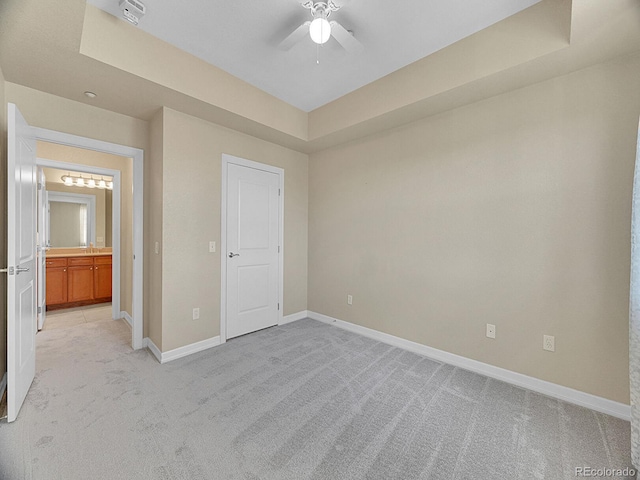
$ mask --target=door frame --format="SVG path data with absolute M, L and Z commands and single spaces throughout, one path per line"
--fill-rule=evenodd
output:
M 284 307 L 283 295 L 284 285 L 284 253 L 285 249 L 284 240 L 284 169 L 223 153 L 222 157 L 221 192 L 221 245 L 220 249 L 221 269 L 220 327 L 220 342 L 225 343 L 227 339 L 227 332 L 226 323 L 227 319 L 226 308 L 227 284 L 227 265 L 226 261 L 227 251 L 227 197 L 228 165 L 231 164 L 263 171 L 278 175 L 280 192 L 279 201 L 278 230 L 280 250 L 278 263 L 278 300 L 280 307 L 278 311 L 278 324 L 282 324 Z
M 80 136 L 32 126 L 36 140 L 85 149 L 131 158 L 133 162 L 133 258 L 132 327 L 132 348 L 136 350 L 143 348 L 143 307 L 144 303 L 143 292 L 144 257 L 143 239 L 144 227 L 143 191 L 144 185 L 144 151 L 141 149 Z M 114 198 L 121 196 L 116 194 L 114 181 Z M 114 207 L 114 218 L 116 212 Z
M 53 160 L 37 157 L 36 164 L 39 168 L 44 167 L 75 171 L 75 172 L 106 176 L 113 178 L 112 211 L 112 318 L 115 319 L 121 318 L 120 291 L 121 257 L 120 245 L 121 205 L 121 172 L 117 170 Z M 74 195 L 72 194 L 60 193 L 60 195 Z M 95 223 L 93 229 L 95 234 Z
M 46 180 L 43 170 L 37 167 L 37 180 L 38 182 L 36 200 L 37 206 L 37 240 L 36 244 L 37 264 L 36 276 L 37 276 L 36 304 L 37 318 L 37 327 L 38 331 L 42 330 L 46 317 L 46 246 L 48 242 L 45 233 L 48 229 L 47 220 L 49 215 L 48 208 L 48 201 L 46 189 Z M 37 165 L 37 156 L 36 158 L 36 167 Z

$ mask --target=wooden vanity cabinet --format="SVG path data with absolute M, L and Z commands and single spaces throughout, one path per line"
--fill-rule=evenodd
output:
M 46 305 L 54 306 L 67 303 L 68 294 L 67 273 L 67 258 L 53 258 L 45 260 L 46 270 L 46 277 L 47 281 L 46 290 Z
M 90 300 L 94 300 L 93 287 L 93 269 L 94 257 L 70 257 L 68 260 L 68 303 Z
M 94 257 L 93 285 L 94 289 L 94 298 L 98 299 L 107 298 L 111 299 L 112 295 L 112 256 L 103 256 L 101 257 Z
M 46 258 L 46 296 L 47 310 L 87 305 L 112 301 L 112 255 L 103 255 L 97 256 L 83 255 L 60 258 Z

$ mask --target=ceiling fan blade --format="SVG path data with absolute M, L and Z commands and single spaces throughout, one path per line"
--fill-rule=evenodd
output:
M 296 29 L 279 44 L 279 48 L 283 50 L 289 50 L 305 36 L 309 34 L 309 29 L 310 21 L 306 21 Z
M 335 21 L 330 21 L 331 29 L 331 34 L 338 42 L 344 49 L 350 53 L 360 53 L 365 47 L 348 31 L 341 25 Z

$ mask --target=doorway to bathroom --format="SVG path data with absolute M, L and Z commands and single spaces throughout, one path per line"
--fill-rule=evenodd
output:
M 133 162 L 131 158 L 70 146 L 37 141 L 38 184 L 38 293 L 38 329 L 70 328 L 84 323 L 123 318 L 130 324 L 132 319 L 133 261 L 132 188 Z

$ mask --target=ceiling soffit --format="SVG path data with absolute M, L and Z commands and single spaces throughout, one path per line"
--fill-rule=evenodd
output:
M 0 60 L 6 81 L 148 121 L 160 107 L 165 106 L 301 152 L 312 152 L 397 126 L 446 110 L 563 74 L 637 50 L 640 43 L 640 8 L 635 0 L 612 0 L 605 2 L 573 2 L 566 0 L 545 0 L 534 6 L 308 114 L 206 63 L 175 48 L 80 0 L 59 0 L 52 9 L 35 0 L 6 0 L 0 4 Z M 98 99 L 89 100 L 81 94 L 88 89 L 99 91 Z M 45 26 L 50 24 L 60 26 L 57 37 Z
M 398 110 L 474 82 L 568 46 L 570 23 L 570 1 L 545 0 L 535 5 L 337 100 L 308 114 L 157 38 L 91 5 L 87 5 L 80 49 L 82 55 L 191 98 L 287 135 L 298 141 L 316 141 L 317 145 L 331 143 L 323 140 L 344 129 L 371 124 L 371 120 L 386 116 Z M 185 113 L 192 112 L 178 106 Z M 422 114 L 429 115 L 428 107 Z
M 571 2 L 552 0 L 541 2 L 492 26 L 378 80 L 311 112 L 309 116 L 309 141 L 317 140 L 340 131 L 442 95 L 473 84 L 496 74 L 568 47 L 571 27 Z
M 331 13 L 329 20 L 338 22 L 352 32 L 365 48 L 361 52 L 348 52 L 333 38 L 319 48 L 303 30 L 300 39 L 287 50 L 279 48 L 279 43 L 304 22 L 312 19 L 310 9 L 302 8 L 299 0 L 253 1 L 191 0 L 187 2 L 171 2 L 155 0 L 144 0 L 148 10 L 137 28 L 197 57 L 306 112 L 313 110 L 502 20 L 540 1 L 536 0 L 488 0 L 473 2 L 466 0 L 403 0 L 399 2 L 372 2 L 365 0 L 335 0 L 340 9 Z M 86 0 L 91 4 L 118 18 L 123 17 L 116 0 Z

